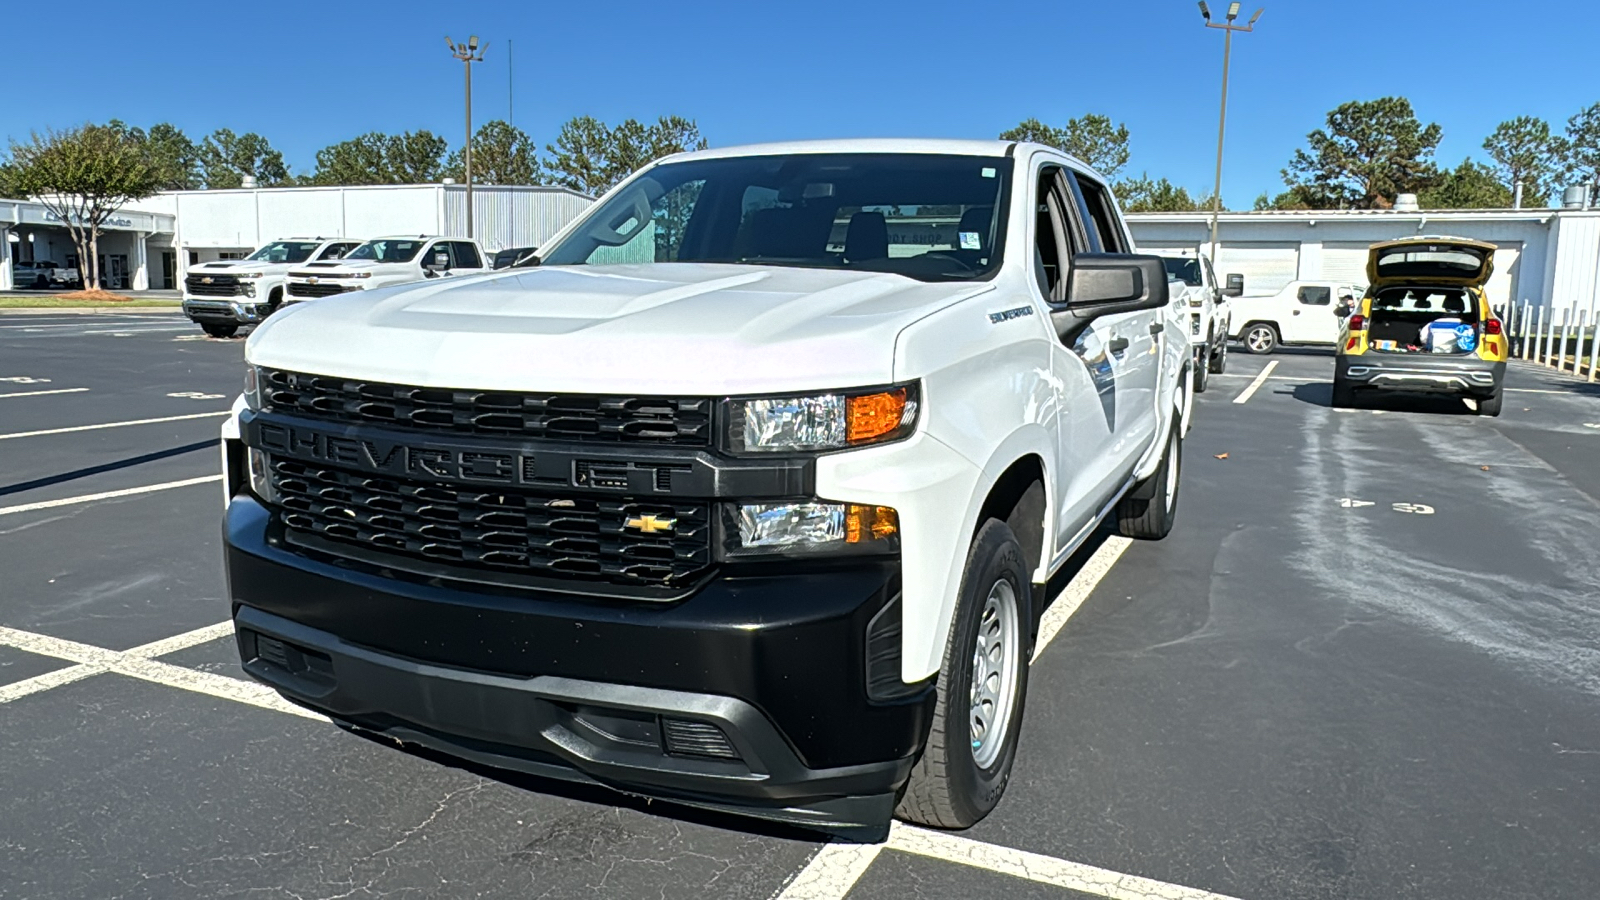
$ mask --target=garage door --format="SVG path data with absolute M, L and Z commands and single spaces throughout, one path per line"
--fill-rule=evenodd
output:
M 1220 246 L 1216 266 L 1217 277 L 1226 285 L 1229 274 L 1240 274 L 1244 275 L 1244 294 L 1250 297 L 1275 294 L 1298 277 L 1299 242 L 1225 242 Z
M 1152 241 L 1141 241 L 1136 243 L 1138 252 L 1152 254 L 1191 257 L 1199 255 L 1199 245 L 1194 242 Z
M 1366 270 L 1369 253 L 1369 244 L 1362 242 L 1328 242 L 1323 244 L 1321 276 L 1323 280 L 1360 285 L 1366 285 L 1368 281 Z
M 1523 246 L 1521 242 L 1506 242 L 1497 244 L 1494 262 L 1494 271 L 1486 287 L 1487 298 L 1492 306 L 1498 309 L 1527 298 L 1518 296 L 1517 276 L 1520 270 L 1520 255 Z

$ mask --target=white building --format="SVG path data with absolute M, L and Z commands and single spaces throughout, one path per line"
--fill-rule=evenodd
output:
M 1549 306 L 1556 310 L 1595 311 L 1600 280 L 1600 210 L 1519 209 L 1515 210 L 1333 211 L 1281 211 L 1222 213 L 1218 226 L 1219 246 L 1215 268 L 1220 279 L 1231 273 L 1244 274 L 1247 295 L 1270 294 L 1294 280 L 1336 280 L 1364 284 L 1367 247 L 1374 242 L 1408 236 L 1446 234 L 1487 240 L 1498 245 L 1494 273 L 1487 290 L 1496 307 L 1510 302 Z M 1146 251 L 1183 250 L 1209 253 L 1210 217 L 1208 213 L 1146 213 L 1127 217 L 1139 248 Z
M 397 234 L 467 235 L 465 186 L 433 184 L 330 187 L 245 188 L 230 190 L 165 192 L 134 203 L 113 215 L 100 242 L 101 268 L 109 288 L 133 291 L 179 287 L 190 265 L 221 258 L 239 258 L 266 242 L 285 237 L 338 236 L 358 238 Z M 473 186 L 473 234 L 490 254 L 510 247 L 536 247 L 593 202 L 590 198 L 563 187 Z M 0 200 L 0 291 L 13 287 L 12 261 L 50 260 L 74 268 L 78 260 L 67 229 L 37 202 Z

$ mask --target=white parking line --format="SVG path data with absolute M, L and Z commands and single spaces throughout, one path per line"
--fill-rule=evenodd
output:
M 1119 559 L 1126 549 L 1132 544 L 1132 540 L 1121 536 L 1110 536 L 1093 554 L 1046 610 L 1040 622 L 1033 659 L 1037 659 Z
M 0 643 L 33 653 L 63 659 L 98 669 L 193 692 L 320 721 L 328 721 L 325 717 L 291 704 L 265 685 L 198 671 L 160 662 L 134 651 L 114 651 L 94 646 L 0 626 Z M 209 633 L 215 625 L 201 631 Z
M 887 845 L 835 842 L 823 845 L 800 872 L 792 879 L 775 900 L 839 900 L 846 896 Z
M 24 397 L 28 397 L 85 392 L 91 390 L 88 388 L 71 388 L 69 389 L 59 389 L 25 392 L 5 393 L 0 395 L 0 399 Z
M 60 434 L 168 422 L 229 415 L 229 411 L 220 411 L 135 420 L 25 432 L 6 434 L 0 434 L 0 440 Z
M 1269 361 L 1261 372 L 1232 402 L 1236 404 L 1245 404 L 1261 386 L 1267 381 L 1278 364 L 1277 360 Z
M 223 476 L 219 474 L 164 483 L 60 499 L 0 508 L 0 515 L 20 513 L 66 506 L 155 492 L 199 484 L 217 482 L 221 481 Z
M 110 671 L 106 666 L 95 663 L 82 663 L 0 687 L 0 704 Z M 169 654 L 233 634 L 234 630 L 230 620 L 160 640 L 125 651 L 127 655 L 152 658 Z

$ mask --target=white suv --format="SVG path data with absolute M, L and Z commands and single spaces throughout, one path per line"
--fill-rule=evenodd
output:
M 358 247 L 362 242 L 352 239 L 313 237 L 278 240 L 261 247 L 242 260 L 222 260 L 203 263 L 189 267 L 183 289 L 183 310 L 190 319 L 200 325 L 206 333 L 219 338 L 231 337 L 243 325 L 257 324 L 279 308 L 283 301 L 288 272 L 299 264 L 336 260 Z
M 489 271 L 481 247 L 471 239 L 414 235 L 374 238 L 356 248 L 337 262 L 310 263 L 289 273 L 287 301 L 293 303 L 351 292 L 442 277 L 474 274 Z
M 671 157 L 632 176 L 540 249 L 538 266 L 287 309 L 248 341 L 246 390 L 225 429 L 227 570 L 243 662 L 250 675 L 344 724 L 487 763 L 792 822 L 883 827 L 893 813 L 934 826 L 968 827 L 999 802 L 1016 752 L 1035 631 L 1049 579 L 1108 516 L 1133 537 L 1162 538 L 1173 525 L 1191 385 L 1187 310 L 1171 298 L 1162 260 L 1138 254 L 1103 178 L 1050 147 L 994 141 L 839 141 L 711 150 Z

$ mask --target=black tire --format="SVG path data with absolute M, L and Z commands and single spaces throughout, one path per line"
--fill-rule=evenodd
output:
M 1007 524 L 993 519 L 984 522 L 971 546 L 937 684 L 936 710 L 924 750 L 914 768 L 896 809 L 899 818 L 935 828 L 962 829 L 979 822 L 995 807 L 1005 790 L 1014 761 L 1025 700 L 1032 642 L 1031 576 L 1021 547 Z M 984 617 L 993 592 L 1004 592 L 1007 585 L 1015 605 L 1012 618 L 1014 638 L 1007 645 L 1014 651 L 1009 662 L 1014 684 L 1000 737 L 1002 743 L 986 751 L 993 755 L 987 766 L 979 766 L 974 745 L 973 676 L 979 631 L 994 625 Z
M 1240 341 L 1245 352 L 1254 354 L 1267 355 L 1273 353 L 1281 342 L 1281 338 L 1275 326 L 1269 323 L 1252 323 L 1241 333 Z
M 1195 394 L 1205 393 L 1209 385 L 1209 376 L 1212 371 L 1210 359 L 1215 350 L 1208 346 L 1202 352 L 1203 358 L 1196 360 L 1192 370 L 1192 389 Z
M 1503 391 L 1496 391 L 1491 397 L 1477 399 L 1477 416 L 1498 417 L 1502 412 Z
M 282 288 L 275 288 L 269 293 L 268 304 L 268 314 L 275 312 L 281 307 L 282 301 Z
M 1332 385 L 1331 406 L 1335 408 L 1354 408 L 1358 405 L 1355 389 L 1342 379 L 1335 378 Z
M 235 324 L 202 323 L 201 327 L 206 334 L 212 337 L 223 339 L 230 338 L 236 334 L 239 326 Z
M 48 289 L 50 286 L 47 277 L 43 275 L 37 275 L 33 283 L 33 287 L 36 289 Z
M 1132 491 L 1117 505 L 1118 529 L 1127 537 L 1148 540 L 1161 540 L 1170 533 L 1175 522 L 1181 473 L 1182 440 L 1181 413 L 1174 411 L 1167 444 L 1162 460 L 1156 472 Z
M 1225 374 L 1228 347 L 1228 343 L 1225 336 L 1215 343 L 1208 359 L 1208 371 L 1212 374 Z

